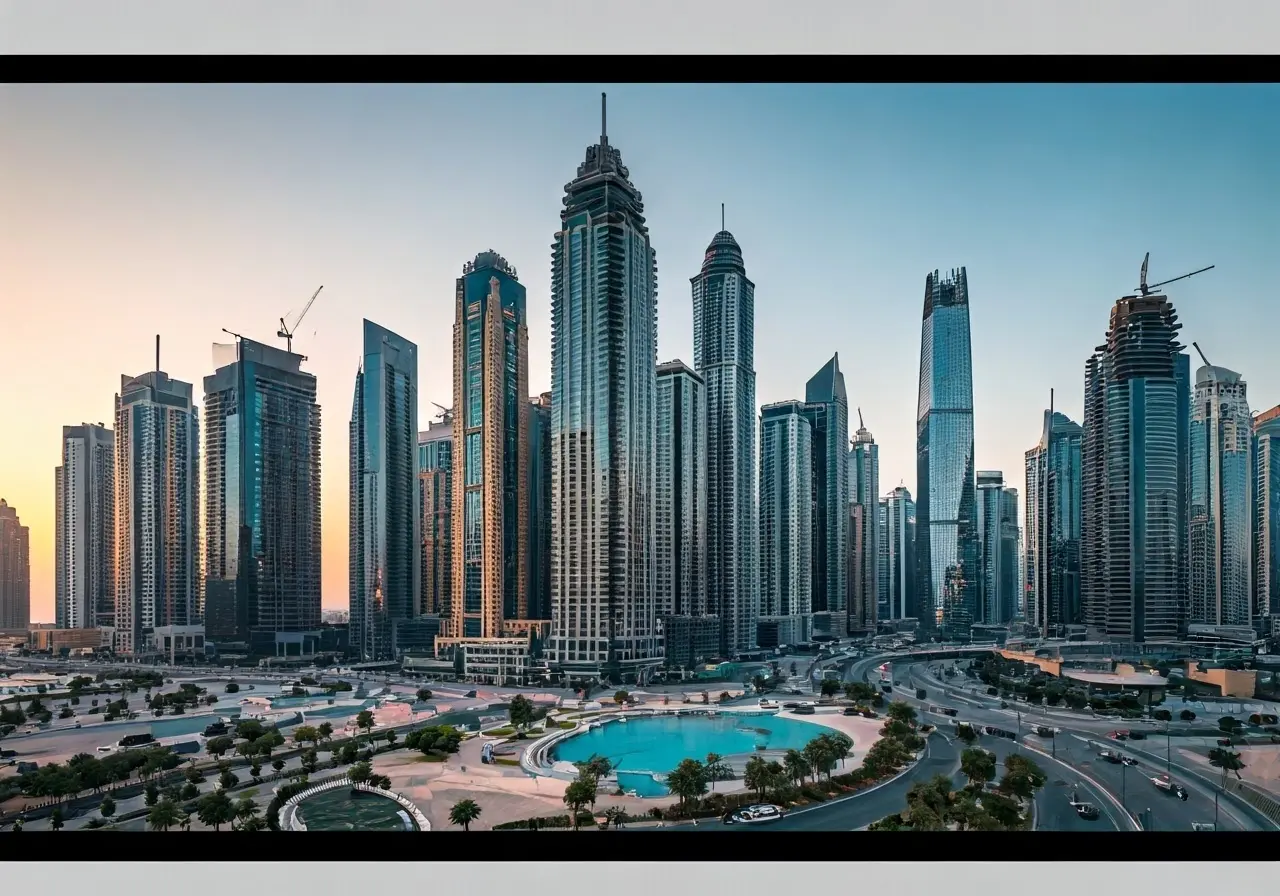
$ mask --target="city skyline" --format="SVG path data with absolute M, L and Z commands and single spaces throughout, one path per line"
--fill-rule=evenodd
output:
M 695 269 L 722 202 L 757 283 L 756 406 L 791 397 L 824 357 L 865 352 L 848 392 L 881 444 L 881 490 L 900 480 L 914 493 L 912 382 L 919 344 L 918 277 L 938 265 L 967 267 L 971 279 L 976 466 L 1005 471 L 1014 487 L 1051 387 L 1069 418 L 1082 420 L 1081 360 L 1096 343 L 1102 311 L 1132 289 L 1140 253 L 1149 249 L 1162 279 L 1212 262 L 1219 269 L 1170 293 L 1188 336 L 1246 379 L 1258 409 L 1280 399 L 1280 378 L 1268 367 L 1263 327 L 1239 334 L 1226 320 L 1263 316 L 1266 234 L 1277 231 L 1276 211 L 1265 206 L 1263 158 L 1278 126 L 1248 111 L 1278 95 L 1273 88 L 818 88 L 611 87 L 618 141 L 645 192 L 646 217 L 672 277 Z M 147 364 L 152 331 L 164 333 L 173 378 L 192 383 L 212 373 L 206 348 L 223 326 L 262 338 L 321 281 L 329 284 L 298 340 L 329 413 L 324 472 L 324 607 L 343 607 L 347 600 L 345 447 L 341 432 L 362 316 L 375 317 L 425 348 L 419 405 L 448 396 L 452 362 L 444 348 L 451 270 L 478 242 L 512 247 L 511 258 L 529 273 L 530 396 L 545 390 L 550 378 L 550 305 L 544 249 L 566 168 L 596 125 L 591 88 L 503 88 L 4 88 L 0 101 L 19 138 L 4 147 L 0 172 L 20 172 L 27 183 L 0 182 L 33 215 L 0 246 L 0 285 L 19 300 L 19 323 L 0 336 L 2 356 L 16 367 L 37 363 L 25 337 L 55 315 L 79 362 L 52 374 L 56 400 L 15 390 L 0 398 L 0 413 L 22 422 L 24 438 L 0 448 L 0 493 L 31 528 L 32 620 L 53 620 L 54 489 L 48 472 L 59 462 L 61 427 L 106 417 L 115 375 Z M 480 94 L 552 134 L 535 136 L 525 158 L 502 154 L 513 211 L 498 223 L 465 191 L 431 180 L 442 173 L 468 186 L 496 162 L 484 148 L 469 159 L 443 157 L 434 145 L 418 160 L 413 133 L 395 130 L 393 111 L 420 107 L 439 127 L 469 121 Z M 294 114 L 309 122 L 325 112 L 373 122 L 380 149 L 339 144 L 351 156 L 341 167 L 335 146 L 300 151 L 269 111 L 303 96 Z M 751 132 L 792 128 L 793 138 L 761 140 L 736 163 L 700 137 L 672 152 L 669 135 L 696 111 L 741 128 L 747 106 Z M 1130 116 L 1153 99 L 1163 109 L 1201 108 L 1197 131 L 1155 159 Z M 319 209 L 303 193 L 310 177 L 334 178 L 342 198 L 372 158 L 389 171 L 374 178 L 346 222 L 307 223 Z M 658 292 L 658 356 L 692 357 L 689 299 L 676 284 Z M 962 230 L 911 215 L 920 196 L 942 190 L 950 202 L 981 201 L 993 209 Z M 97 157 L 80 156 L 55 120 L 87 114 L 80 103 L 113 109 Z M 163 225 L 175 178 L 195 170 L 200 190 L 227 194 L 176 228 Z M 830 314 L 828 274 L 804 256 L 837 249 L 858 268 L 851 297 Z M 203 131 L 243 114 L 244 150 L 231 145 L 222 162 L 190 149 Z M 973 146 L 942 153 L 924 143 L 940 118 L 968 116 Z M 825 177 L 795 171 L 796 153 L 808 153 L 804 167 L 825 171 L 824 159 L 860 154 L 854 169 L 878 172 L 846 179 L 828 196 Z M 136 137 L 158 130 L 145 179 L 125 161 Z M 980 154 L 1021 128 L 1021 150 L 1000 169 Z M 149 324 L 137 329 L 138 313 L 109 319 L 93 308 L 112 301 L 136 302 Z M 1053 94 L 1063 114 L 1027 138 L 1045 94 Z M 799 244 L 780 222 L 802 206 L 814 221 Z M 202 112 L 187 126 L 165 123 L 190 94 Z M 1006 331 L 1040 325 L 1047 331 L 1010 352 Z M 98 209 L 124 206 L 113 180 L 133 191 L 125 212 L 108 226 Z M 824 124 L 835 107 L 874 137 Z M 438 237 L 423 231 L 437 226 L 434 205 L 455 215 Z M 267 265 L 255 240 L 281 247 L 281 260 Z M 409 175 L 421 178 L 402 208 L 398 198 Z M 1025 308 L 1031 283 L 1047 311 Z M 742 182 L 747 169 L 770 172 L 765 181 Z M 246 224 L 245 206 L 264 214 Z M 93 268 L 94 286 L 75 278 Z

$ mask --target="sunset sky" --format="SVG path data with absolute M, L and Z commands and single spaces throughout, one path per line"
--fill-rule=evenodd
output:
M 692 360 L 690 282 L 719 223 L 721 201 L 756 284 L 757 402 L 803 397 L 804 382 L 838 350 L 850 397 L 881 446 L 881 487 L 915 486 L 914 421 L 924 279 L 935 268 L 967 267 L 971 294 L 977 462 L 1023 489 L 1023 452 L 1035 442 L 1052 387 L 1060 410 L 1080 420 L 1084 361 L 1103 336 L 1112 302 L 1135 288 L 1144 251 L 1150 251 L 1152 283 L 1215 263 L 1217 269 L 1170 288 L 1188 346 L 1196 340 L 1214 363 L 1243 372 L 1255 409 L 1280 405 L 1275 259 L 1280 230 L 1280 89 L 1273 85 L 926 86 L 598 85 L 0 86 L 0 493 L 31 528 L 33 622 L 53 619 L 54 477 L 62 425 L 110 420 L 119 377 L 150 369 L 158 332 L 165 371 L 200 388 L 223 327 L 272 344 L 278 323 L 325 285 L 294 343 L 318 378 L 323 415 L 323 605 L 347 605 L 347 428 L 364 316 L 419 343 L 420 420 L 450 400 L 453 280 L 476 253 L 492 247 L 516 265 L 528 292 L 531 394 L 549 389 L 549 266 L 563 190 L 599 133 L 599 92 L 609 92 L 609 135 L 643 194 L 659 267 L 659 360 Z

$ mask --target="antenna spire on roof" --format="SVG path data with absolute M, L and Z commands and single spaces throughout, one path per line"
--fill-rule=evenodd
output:
M 602 91 L 601 98 L 601 145 L 607 145 L 607 94 Z
M 725 204 L 721 203 L 722 232 L 725 230 Z

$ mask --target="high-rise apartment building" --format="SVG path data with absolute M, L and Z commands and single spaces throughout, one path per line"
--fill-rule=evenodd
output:
M 889 592 L 888 533 L 887 525 L 888 507 L 887 499 L 882 497 L 877 502 L 875 523 L 877 534 L 877 552 L 878 556 L 877 583 L 877 621 L 888 618 L 889 608 L 888 596 Z
M 529 590 L 528 616 L 532 619 L 545 620 L 551 617 L 551 497 L 552 475 L 551 426 L 551 393 L 547 392 L 530 399 L 529 446 L 529 544 L 527 552 L 527 586 Z
M 465 264 L 456 284 L 454 337 L 453 576 L 449 637 L 460 639 L 503 639 L 507 620 L 528 619 L 527 561 L 529 516 L 528 469 L 529 456 L 528 343 L 525 287 L 517 280 L 517 270 L 491 249 Z
M 1189 563 L 1188 622 L 1214 625 L 1251 626 L 1254 620 L 1254 491 L 1257 485 L 1254 469 L 1254 426 L 1247 399 L 1246 384 L 1239 374 L 1226 368 L 1207 365 L 1197 371 L 1190 426 Z
M 8 504 L 4 499 L 0 499 L 0 631 L 24 631 L 30 626 L 30 565 L 29 528 L 22 525 L 16 509 Z
M 199 530 L 200 468 L 198 411 L 193 399 L 193 385 L 173 379 L 158 369 L 136 377 L 122 376 L 120 390 L 115 399 L 114 453 L 115 555 L 115 651 L 129 656 L 147 651 L 156 628 L 198 624 L 202 615 Z
M 977 509 L 979 536 L 979 560 L 978 571 L 979 597 L 978 601 L 979 613 L 975 622 L 997 624 L 1000 616 L 1000 607 L 1006 596 L 1002 594 L 1004 555 L 1002 540 L 1002 522 L 1004 485 L 1003 472 L 978 470 L 976 474 Z
M 363 323 L 363 359 L 356 376 L 349 430 L 349 616 L 350 644 L 363 661 L 380 661 L 394 658 L 393 626 L 419 615 L 422 551 L 420 500 L 417 466 L 417 418 L 418 392 L 417 345 L 367 319 Z
M 991 620 L 994 624 L 1007 625 L 1018 615 L 1020 603 L 1020 593 L 1023 579 L 1021 549 L 1022 531 L 1019 521 L 1019 498 L 1018 489 L 1007 485 L 1002 492 L 1000 535 L 1002 556 L 1001 567 L 1000 600 L 996 606 L 996 616 Z
M 966 637 L 978 614 L 979 577 L 978 572 L 979 542 L 976 501 L 973 415 L 972 360 L 967 272 L 963 267 L 943 277 L 937 270 L 926 277 L 918 385 L 917 436 L 916 553 L 920 624 L 926 629 L 939 629 L 948 636 Z
M 114 576 L 115 548 L 114 433 L 101 424 L 84 423 L 78 426 L 63 426 L 61 463 L 55 470 L 55 623 L 58 628 L 111 628 L 114 624 L 115 581 Z
M 726 658 L 756 645 L 760 595 L 756 449 L 757 416 L 754 359 L 754 284 L 747 278 L 741 248 L 732 234 L 722 228 L 707 247 L 700 272 L 692 278 L 694 367 L 705 382 L 707 398 L 707 542 L 707 613 L 718 615 L 721 623 L 720 654 Z
M 915 554 L 918 542 L 918 521 L 916 504 L 910 492 L 900 485 L 885 497 L 885 557 L 886 611 L 882 618 L 888 620 L 919 618 L 921 614 L 918 587 L 918 568 Z
M 814 508 L 813 595 L 814 629 L 837 636 L 846 634 L 848 589 L 847 576 L 849 502 L 848 457 L 849 434 L 847 393 L 836 353 L 807 384 L 804 412 L 812 427 Z
M 1047 409 L 1039 443 L 1025 453 L 1025 545 L 1022 583 L 1025 621 L 1038 629 L 1043 637 L 1061 637 L 1064 626 L 1082 623 L 1081 594 L 1082 428 L 1063 414 Z
M 679 360 L 657 365 L 657 428 L 655 491 L 656 585 L 658 617 L 706 615 L 706 420 L 706 390 L 702 378 Z
M 759 494 L 760 615 L 761 619 L 809 616 L 813 611 L 815 533 L 813 431 L 805 404 L 794 400 L 765 405 L 761 410 Z
M 662 663 L 662 644 L 658 629 L 654 571 L 654 483 L 656 439 L 656 259 L 644 217 L 643 203 L 617 148 L 610 144 L 603 123 L 599 143 L 589 147 L 573 181 L 566 185 L 560 227 L 552 247 L 552 634 L 548 656 L 571 674 L 607 673 L 614 681 L 646 676 L 645 669 Z
M 1178 368 L 1180 323 L 1172 306 L 1165 295 L 1123 296 L 1112 309 L 1106 340 L 1086 362 L 1082 460 L 1081 598 L 1085 622 L 1097 636 L 1133 642 L 1177 638 L 1182 612 L 1180 558 L 1186 537 L 1179 523 L 1187 517 L 1181 505 L 1185 444 L 1180 435 L 1181 423 L 1189 411 L 1189 400 Z
M 436 420 L 428 422 L 428 429 L 418 433 L 418 464 L 421 547 L 420 595 L 417 613 L 445 617 L 450 616 L 453 571 L 452 558 L 452 465 L 453 436 L 452 412 L 445 409 Z
M 847 533 L 850 562 L 847 578 L 849 631 L 872 632 L 876 631 L 880 574 L 880 527 L 878 523 L 879 483 L 878 445 L 863 423 L 859 412 L 859 428 L 855 434 L 848 456 L 849 523 L 851 527 Z
M 318 630 L 321 622 L 321 416 L 315 376 L 301 369 L 304 356 L 243 338 L 233 345 L 214 345 L 214 374 L 204 378 L 206 524 L 205 529 L 206 633 L 210 640 L 249 641 L 254 631 L 267 638 Z
M 1257 616 L 1280 616 L 1280 405 L 1254 417 L 1256 488 L 1255 486 L 1254 545 L 1255 570 L 1254 587 Z

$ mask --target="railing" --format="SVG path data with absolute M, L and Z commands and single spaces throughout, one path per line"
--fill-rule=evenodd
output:
M 365 783 L 353 784 L 344 776 L 316 785 L 290 798 L 281 808 L 281 829 L 289 831 L 307 831 L 307 826 L 298 814 L 298 809 L 301 802 L 317 794 L 345 787 L 350 787 L 355 790 L 380 795 L 394 800 L 405 810 L 418 826 L 419 831 L 431 831 L 430 822 L 414 803 L 401 794 L 377 788 Z

